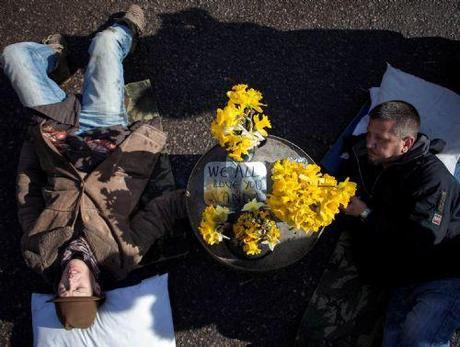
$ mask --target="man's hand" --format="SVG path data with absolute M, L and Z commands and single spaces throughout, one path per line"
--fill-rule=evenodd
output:
M 365 203 L 357 197 L 355 196 L 350 199 L 350 200 L 349 204 L 346 209 L 343 210 L 344 213 L 352 216 L 359 217 L 361 214 L 367 207 L 366 203 Z

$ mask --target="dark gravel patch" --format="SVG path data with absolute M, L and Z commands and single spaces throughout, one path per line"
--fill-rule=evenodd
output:
M 367 88 L 378 84 L 388 62 L 401 69 L 460 92 L 460 9 L 457 1 L 299 1 L 241 1 L 189 1 L 139 1 L 147 11 L 148 23 L 146 35 L 140 40 L 138 50 L 126 62 L 126 82 L 150 78 L 154 85 L 165 127 L 170 136 L 168 145 L 177 179 L 184 184 L 197 158 L 213 144 L 209 131 L 209 124 L 217 107 L 225 103 L 225 93 L 233 84 L 245 82 L 263 92 L 274 127 L 272 133 L 293 141 L 318 161 L 367 99 Z M 186 259 L 169 264 L 171 298 L 178 345 L 286 345 L 292 341 L 299 320 L 333 248 L 336 232 L 330 227 L 311 253 L 295 265 L 280 271 L 255 276 L 227 269 L 216 263 L 193 241 L 191 246 L 192 252 Z M 3 120 L 0 124 L 1 151 L 0 158 L 0 201 L 3 211 L 0 223 L 0 345 L 26 346 L 31 344 L 30 292 L 47 289 L 39 277 L 26 268 L 19 252 L 20 231 L 17 220 L 14 193 L 15 172 L 24 127 L 21 106 L 8 81 L 1 74 L 0 97 Z M 53 32 L 65 33 L 71 46 L 73 70 L 79 71 L 66 86 L 67 90 L 78 91 L 81 81 L 81 71 L 87 60 L 86 52 L 91 35 L 111 13 L 122 11 L 125 2 L 96 0 L 84 1 L 4 0 L 0 9 L 1 48 L 18 41 L 37 41 Z

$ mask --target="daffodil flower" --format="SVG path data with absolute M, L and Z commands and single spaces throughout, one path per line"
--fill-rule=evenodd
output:
M 288 160 L 276 161 L 272 168 L 272 191 L 267 200 L 267 204 L 275 216 L 287 223 L 290 227 L 294 227 L 305 231 L 318 231 L 323 227 L 329 225 L 334 220 L 335 216 L 339 211 L 340 206 L 345 207 L 347 206 L 351 197 L 355 194 L 356 188 L 356 184 L 347 180 L 337 183 L 336 179 L 332 176 L 327 174 L 322 175 L 319 166 L 312 164 L 305 164 Z
M 220 232 L 223 225 L 227 220 L 230 211 L 228 208 L 217 205 L 216 207 L 211 205 L 206 207 L 202 214 L 202 219 L 199 228 L 198 228 L 201 235 L 207 244 L 211 245 L 216 244 L 221 242 L 223 238 L 227 237 Z
M 258 202 L 255 198 L 250 201 L 246 203 L 243 207 L 241 211 L 256 211 L 260 209 L 261 207 L 265 206 L 265 203 L 261 202 Z
M 261 106 L 267 106 L 261 103 L 262 95 L 259 91 L 253 89 L 244 84 L 237 84 L 227 94 L 229 99 L 227 105 L 223 108 L 218 108 L 216 112 L 216 117 L 211 124 L 211 135 L 218 141 L 220 146 L 226 149 L 229 153 L 229 157 L 237 161 L 241 161 L 246 154 L 253 148 L 259 145 L 268 135 L 266 128 L 272 128 L 267 116 L 262 114 L 262 110 Z

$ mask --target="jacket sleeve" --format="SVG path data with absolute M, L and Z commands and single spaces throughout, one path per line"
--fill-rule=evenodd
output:
M 407 236 L 414 246 L 414 252 L 423 254 L 434 246 L 438 245 L 449 237 L 448 231 L 455 213 L 456 205 L 458 198 L 459 184 L 456 180 L 445 168 L 442 163 L 436 160 L 436 164 L 431 166 L 426 170 L 421 172 L 416 179 L 408 180 L 408 186 L 413 204 L 406 222 Z
M 44 202 L 41 189 L 45 185 L 46 177 L 40 166 L 39 160 L 35 152 L 32 142 L 26 140 L 22 147 L 19 160 L 18 169 L 16 191 L 18 207 L 18 215 L 19 221 L 24 233 L 29 232 L 34 226 L 36 221 L 40 215 L 44 208 Z
M 139 248 L 142 257 L 156 241 L 161 238 L 166 236 L 172 232 L 175 223 L 178 220 L 186 217 L 185 198 L 185 190 L 174 190 L 176 191 L 166 193 L 153 199 L 144 207 L 137 211 L 135 215 L 131 219 L 130 223 L 132 234 L 132 240 Z
M 454 201 L 458 200 L 453 196 L 458 194 L 458 184 L 453 178 L 442 175 L 421 174 L 417 180 L 407 182 L 408 195 L 412 202 L 400 216 L 393 208 L 393 215 L 389 207 L 384 205 L 377 206 L 371 213 L 367 222 L 371 233 L 374 247 L 370 247 L 370 252 L 373 248 L 380 250 L 371 255 L 390 279 L 394 279 L 400 282 L 406 280 L 427 278 L 444 270 L 439 268 L 448 264 L 443 264 L 440 245 L 449 238 L 449 226 L 453 217 Z
M 148 182 L 141 196 L 139 203 L 139 208 L 143 208 L 153 199 L 165 193 L 166 192 L 170 192 L 176 190 L 175 180 L 173 175 L 171 166 L 169 158 L 167 154 L 161 153 L 155 166 Z

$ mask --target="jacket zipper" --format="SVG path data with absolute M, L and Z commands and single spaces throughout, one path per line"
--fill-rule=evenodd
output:
M 374 194 L 376 186 L 382 175 L 385 171 L 392 168 L 393 167 L 406 164 L 407 163 L 395 163 L 389 167 L 385 169 L 385 168 L 378 174 L 370 190 L 366 187 L 362 173 L 360 160 L 356 152 L 354 147 L 353 146 L 352 150 L 356 160 L 360 177 L 362 184 L 362 186 L 371 199 L 372 198 Z M 411 161 L 418 159 L 424 155 L 422 154 L 419 155 L 411 159 Z
M 81 177 L 78 171 L 75 167 L 71 162 L 65 160 L 64 156 L 58 151 L 54 145 L 50 145 L 49 141 L 43 135 L 42 129 L 40 124 L 39 130 L 42 138 L 46 145 L 64 161 L 69 165 L 79 179 L 80 186 L 80 190 L 76 209 L 73 218 L 71 225 L 71 227 L 73 230 L 78 219 L 78 217 L 81 212 L 81 205 L 83 197 L 84 191 L 85 180 L 81 178 Z M 102 213 L 102 209 L 98 206 L 97 206 L 100 211 L 98 211 L 99 215 L 104 219 L 108 226 L 110 231 L 120 250 L 122 249 L 121 245 L 116 237 L 116 233 L 112 228 L 111 224 L 106 216 Z M 120 266 L 124 269 L 124 260 L 121 252 L 119 252 Z M 93 203 L 97 204 L 92 198 Z M 82 217 L 83 225 L 85 222 Z
M 352 150 L 356 160 L 358 167 L 359 174 L 362 184 L 362 186 L 367 194 L 370 196 L 371 196 L 371 194 L 366 186 L 363 176 L 361 168 L 361 164 L 358 156 L 356 152 L 354 147 L 353 146 Z

